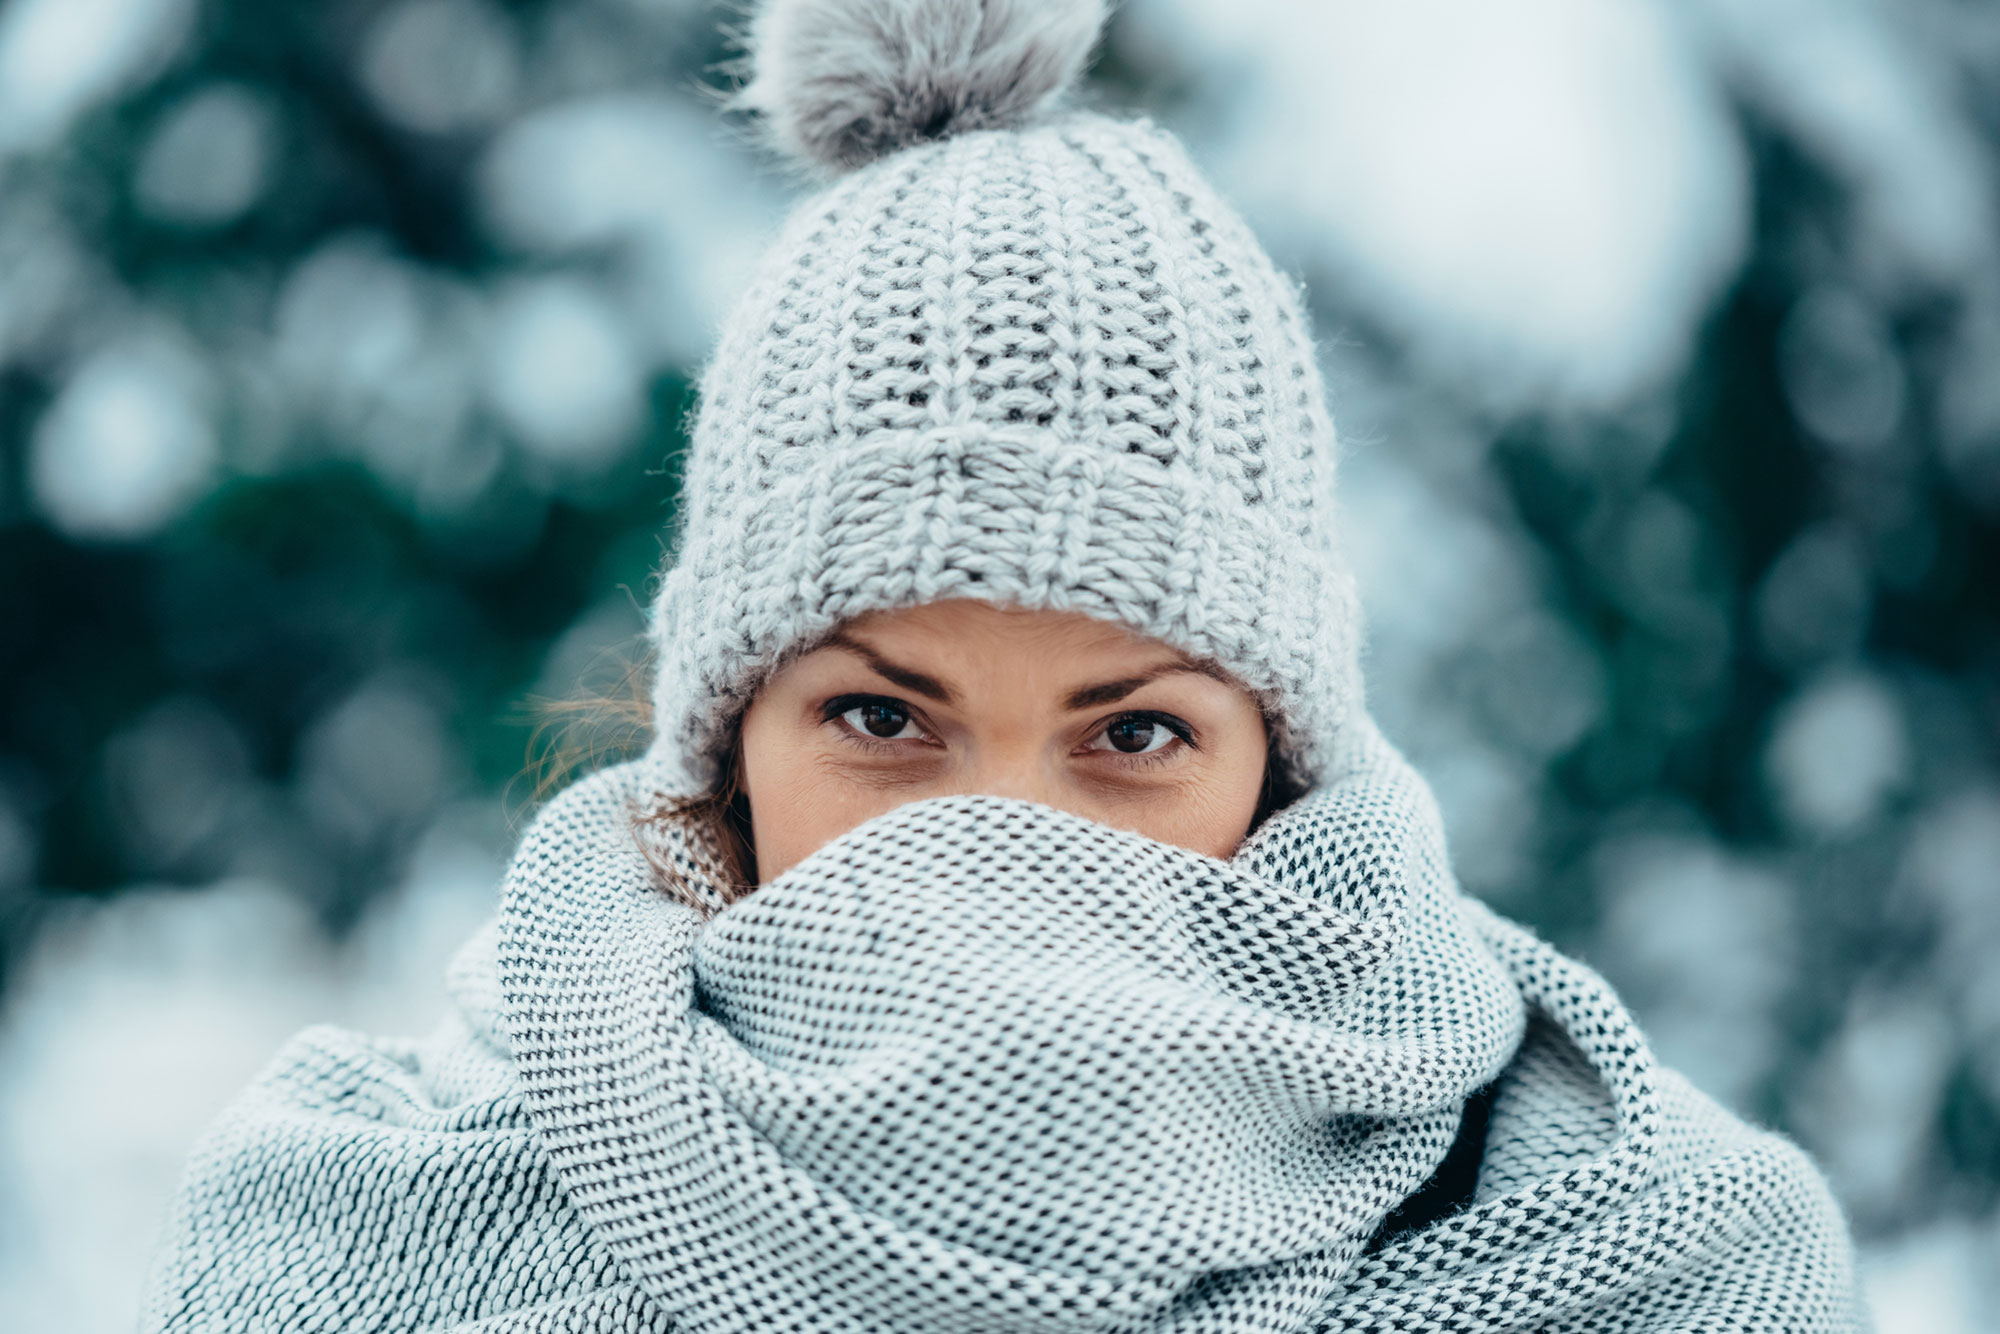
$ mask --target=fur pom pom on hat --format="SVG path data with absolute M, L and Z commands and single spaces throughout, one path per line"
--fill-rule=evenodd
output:
M 753 77 L 737 95 L 740 107 L 759 113 L 771 140 L 785 154 L 823 167 L 848 170 L 896 150 L 969 130 L 1004 128 L 1026 121 L 1064 93 L 1079 78 L 1106 19 L 1104 0 L 772 0 L 756 12 L 748 39 Z
M 653 607 L 655 744 L 663 782 L 690 793 L 714 784 L 734 721 L 768 674 L 852 616 L 952 598 L 1083 613 L 1120 623 L 1227 668 L 1256 693 L 1272 724 L 1274 754 L 1291 784 L 1320 778 L 1359 699 L 1357 599 L 1334 537 L 1335 439 L 1299 294 L 1170 135 L 1155 126 L 1067 107 L 1064 95 L 1087 63 L 1105 17 L 1098 0 L 770 0 L 749 26 L 753 75 L 740 96 L 779 147 L 836 172 L 829 185 L 798 203 L 729 320 L 701 383 L 672 558 Z

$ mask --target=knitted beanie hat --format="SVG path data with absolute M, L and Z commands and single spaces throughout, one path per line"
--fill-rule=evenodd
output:
M 1274 756 L 1292 782 L 1312 783 L 1359 696 L 1357 599 L 1333 538 L 1334 436 L 1298 294 L 1166 131 L 1065 105 L 1106 17 L 1103 0 L 768 0 L 749 27 L 752 76 L 740 95 L 779 146 L 836 177 L 796 207 L 727 325 L 700 388 L 674 554 L 653 607 L 655 759 L 683 792 L 713 784 L 733 721 L 771 671 L 852 616 L 950 598 L 1078 612 L 1120 623 L 1226 667 L 1257 694 L 1271 720 Z

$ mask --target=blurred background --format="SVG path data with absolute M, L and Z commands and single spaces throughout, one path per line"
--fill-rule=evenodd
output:
M 2000 6 L 1969 0 L 1127 0 L 1090 91 L 1173 126 L 1311 293 L 1344 441 L 1346 524 L 1371 613 L 1373 706 L 1439 790 L 1467 886 L 1609 974 L 1666 1058 L 1740 1112 L 1796 1135 L 1821 1161 L 1852 1214 L 1884 1330 L 2000 1330 Z M 543 765 L 546 701 L 624 690 L 674 498 L 690 391 L 717 322 L 792 192 L 714 113 L 724 11 L 692 0 L 0 0 L 0 1326 L 23 1331 L 128 1329 L 142 1269 L 189 1141 L 290 1030 L 319 1019 L 415 1033 L 438 1015 L 443 958 L 483 915 Z

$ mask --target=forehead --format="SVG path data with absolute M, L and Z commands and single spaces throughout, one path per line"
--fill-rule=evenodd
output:
M 1139 652 L 1154 658 L 1189 658 L 1179 648 L 1124 624 L 1075 611 L 995 605 L 972 599 L 952 599 L 856 616 L 835 629 L 829 640 L 865 644 L 878 648 L 962 650 L 975 646 L 988 650 L 1013 646 L 1060 651 L 1070 654 Z

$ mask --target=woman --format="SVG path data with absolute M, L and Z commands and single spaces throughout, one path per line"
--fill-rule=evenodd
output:
M 298 1036 L 196 1150 L 150 1290 L 149 1329 L 1121 1331 L 1862 1329 L 1845 1226 L 1813 1166 L 1786 1141 L 1744 1125 L 1652 1060 L 1630 1017 L 1597 977 L 1456 893 L 1429 791 L 1371 726 L 1358 690 L 1358 612 L 1336 540 L 1332 431 L 1296 295 L 1167 134 L 1059 105 L 1101 27 L 1102 5 L 1071 0 L 789 0 L 758 12 L 746 100 L 782 147 L 841 175 L 794 213 L 705 374 L 677 549 L 653 612 L 655 742 L 644 759 L 587 777 L 548 805 L 516 854 L 497 919 L 453 963 L 454 1015 L 421 1043 L 316 1028 Z

